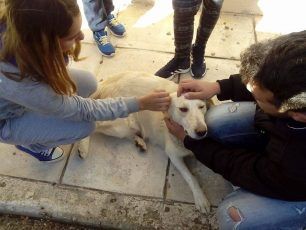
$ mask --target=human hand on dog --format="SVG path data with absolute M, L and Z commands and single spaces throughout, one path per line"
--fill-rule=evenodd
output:
M 201 100 L 208 99 L 220 93 L 220 86 L 218 82 L 211 82 L 195 80 L 185 79 L 187 80 L 182 80 L 179 84 L 177 94 L 177 96 L 181 96 L 183 94 L 186 99 L 199 99 Z
M 141 110 L 161 111 L 167 111 L 169 107 L 171 100 L 169 93 L 163 90 L 156 90 L 154 92 L 138 98 L 140 111 Z
M 180 125 L 174 121 L 168 118 L 165 118 L 164 120 L 169 131 L 169 132 L 183 142 L 186 135 L 184 128 Z

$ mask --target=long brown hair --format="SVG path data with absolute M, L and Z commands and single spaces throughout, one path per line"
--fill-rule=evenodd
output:
M 6 29 L 2 37 L 3 46 L 0 55 L 0 60 L 6 62 L 14 57 L 20 71 L 20 80 L 26 77 L 30 77 L 34 80 L 44 82 L 52 87 L 55 92 L 64 95 L 72 95 L 76 90 L 76 86 L 68 74 L 59 39 L 67 36 L 72 25 L 74 18 L 81 14 L 78 6 L 76 0 L 6 0 L 3 16 L 1 22 L 6 25 Z M 6 77 L 10 77 L 10 73 L 6 73 Z

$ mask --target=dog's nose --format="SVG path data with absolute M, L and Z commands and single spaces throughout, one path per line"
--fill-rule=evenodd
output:
M 197 136 L 202 137 L 206 135 L 207 131 L 205 130 L 201 130 L 203 131 L 196 131 Z

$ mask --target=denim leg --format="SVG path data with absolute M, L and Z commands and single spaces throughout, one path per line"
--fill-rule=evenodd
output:
M 95 126 L 95 122 L 79 121 L 71 121 L 36 113 L 31 111 L 24 114 L 20 117 L 6 120 L 0 132 L 0 141 L 9 144 L 22 145 L 34 151 L 38 152 L 55 147 L 60 145 L 73 143 L 91 134 L 94 130 Z M 80 96 L 86 97 L 93 93 L 97 87 L 97 83 L 94 76 L 87 71 L 69 70 L 72 78 L 75 82 L 77 86 L 77 91 Z
M 81 96 L 85 98 L 89 97 L 89 96 L 97 90 L 97 80 L 95 76 L 89 72 L 87 71 L 75 69 L 71 69 L 67 70 L 69 71 L 71 77 L 76 84 L 77 90 L 77 95 Z
M 93 32 L 103 30 L 105 29 L 107 25 L 106 16 L 115 9 L 113 5 L 112 0 L 81 0 L 83 1 L 84 13 L 90 28 Z
M 292 202 L 268 198 L 256 195 L 242 189 L 238 189 L 227 196 L 223 202 L 219 206 L 217 212 L 217 217 L 220 229 L 221 230 L 233 229 L 266 230 L 297 229 L 303 230 L 306 226 L 306 201 Z
M 95 122 L 75 121 L 69 121 L 31 112 L 27 112 L 22 116 L 17 118 L 6 120 L 6 121 L 2 129 L 3 136 L 0 139 L 0 141 L 5 143 L 17 145 L 22 145 L 27 148 L 33 151 L 38 152 L 46 150 L 61 145 L 67 144 L 71 144 L 88 136 L 94 131 L 95 126 Z
M 248 148 L 260 148 L 264 147 L 267 141 L 266 136 L 257 130 L 254 126 L 254 118 L 256 106 L 253 102 L 229 102 L 211 108 L 206 114 L 205 119 L 207 124 L 208 130 L 208 135 L 218 141 L 224 144 L 235 147 L 236 146 Z

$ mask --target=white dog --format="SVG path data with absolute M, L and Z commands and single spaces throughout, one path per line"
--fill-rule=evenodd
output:
M 109 78 L 99 83 L 98 90 L 92 96 L 93 98 L 100 99 L 112 97 L 137 96 L 141 96 L 157 89 L 161 89 L 171 93 L 171 103 L 167 113 L 147 111 L 141 111 L 136 113 L 130 114 L 127 118 L 119 119 L 112 121 L 101 121 L 96 123 L 96 131 L 111 136 L 131 139 L 141 151 L 146 151 L 146 140 L 150 139 L 150 142 L 159 146 L 164 149 L 172 162 L 191 188 L 194 198 L 196 207 L 202 212 L 208 212 L 210 208 L 210 204 L 204 195 L 197 181 L 186 166 L 183 160 L 185 156 L 192 154 L 190 151 L 186 150 L 182 144 L 174 136 L 169 133 L 164 121 L 164 117 L 167 116 L 184 127 L 187 134 L 193 138 L 202 138 L 206 135 L 207 129 L 204 119 L 204 115 L 207 109 L 206 102 L 199 100 L 187 100 L 183 96 L 177 97 L 177 84 L 162 78 L 145 73 L 133 72 L 125 72 Z M 89 146 L 89 138 L 85 138 L 79 144 L 78 149 L 81 157 L 86 158 Z

